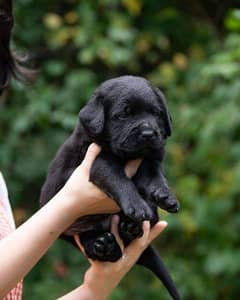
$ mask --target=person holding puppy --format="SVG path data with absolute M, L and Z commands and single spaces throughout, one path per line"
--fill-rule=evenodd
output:
M 0 299 L 19 300 L 22 296 L 22 279 L 35 265 L 64 230 L 80 217 L 85 215 L 107 213 L 115 213 L 119 211 L 119 207 L 99 189 L 89 181 L 89 173 L 93 162 L 101 150 L 96 144 L 91 144 L 83 161 L 73 173 L 63 188 L 44 206 L 28 220 L 15 230 L 6 188 L 3 178 L 0 177 L 0 291 Z M 163 231 L 167 224 L 163 221 L 159 222 L 151 229 L 148 221 L 143 221 L 143 236 L 135 240 L 125 249 L 118 233 L 118 217 L 114 216 L 112 222 L 112 232 L 115 236 L 123 252 L 123 256 L 116 263 L 94 261 L 90 260 L 90 267 L 85 274 L 83 283 L 79 287 L 59 299 L 67 299 L 102 300 L 107 299 L 113 290 L 134 264 L 147 246 Z M 19 65 L 17 58 L 12 55 L 9 45 L 13 23 L 12 10 L 12 1 L 4 0 L 0 4 L 0 93 L 5 89 L 9 82 L 11 76 L 18 78 L 29 78 L 30 73 Z M 125 171 L 129 177 L 134 175 L 140 163 L 139 161 L 132 161 L 127 164 Z M 82 249 L 81 244 L 77 245 Z
M 0 241 L 0 298 L 4 297 L 32 268 L 64 230 L 74 222 L 78 218 L 85 215 L 101 213 L 116 213 L 119 209 L 116 204 L 94 185 L 88 181 L 90 169 L 93 161 L 100 151 L 100 149 L 96 144 L 92 144 L 89 148 L 85 158 L 81 165 L 75 170 L 63 188 L 43 207 L 27 221 Z M 144 220 L 143 227 L 144 233 L 142 237 L 132 242 L 129 246 L 124 249 L 118 234 L 117 226 L 118 222 L 116 215 L 112 223 L 112 231 L 119 243 L 123 251 L 123 257 L 114 263 L 106 262 L 90 261 L 91 265 L 85 275 L 83 284 L 73 291 L 60 299 L 95 299 L 102 300 L 107 298 L 122 278 L 130 269 L 150 242 L 160 234 L 166 226 L 166 222 L 162 221 L 157 223 L 150 231 L 150 223 Z M 126 168 L 126 172 L 129 176 L 133 176 L 140 162 L 133 161 L 128 164 Z

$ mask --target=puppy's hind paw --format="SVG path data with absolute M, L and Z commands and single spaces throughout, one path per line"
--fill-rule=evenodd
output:
M 94 257 L 96 260 L 113 262 L 119 259 L 122 255 L 121 250 L 113 234 L 108 232 L 101 234 L 94 242 L 93 245 L 93 251 Z
M 128 218 L 127 218 L 119 222 L 119 234 L 122 240 L 127 241 L 131 241 L 142 236 L 143 235 L 142 224 L 143 223 L 136 222 Z

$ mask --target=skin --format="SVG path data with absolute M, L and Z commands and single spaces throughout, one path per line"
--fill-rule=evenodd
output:
M 93 184 L 89 180 L 89 173 L 92 164 L 101 149 L 93 143 L 88 150 L 84 160 L 81 164 L 73 173 L 63 188 L 43 207 L 27 221 L 0 242 L 0 258 L 5 258 L 0 261 L 0 298 L 7 294 L 32 268 L 46 252 L 60 234 L 78 218 L 85 215 L 101 213 L 114 213 L 120 211 L 116 204 Z M 66 299 L 103 300 L 108 298 L 112 291 L 137 260 L 140 255 L 153 239 L 157 237 L 167 225 L 165 221 L 158 222 L 150 231 L 150 224 L 146 220 L 143 224 L 144 235 L 141 238 L 134 241 L 125 249 L 118 235 L 117 226 L 118 219 L 114 218 L 112 224 L 112 231 L 115 235 L 123 251 L 123 258 L 119 259 L 116 263 L 90 261 L 91 266 L 86 272 L 83 284 L 79 287 L 60 299 Z M 130 161 L 126 167 L 126 174 L 130 177 L 134 175 L 141 161 Z

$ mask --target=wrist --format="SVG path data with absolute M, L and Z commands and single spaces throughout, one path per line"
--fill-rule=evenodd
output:
M 81 287 L 84 291 L 84 295 L 86 295 L 86 300 L 107 300 L 110 295 L 112 291 L 112 289 L 110 292 L 105 289 L 104 288 L 102 285 L 100 289 L 97 283 L 93 284 L 92 284 L 84 282 L 82 286 Z M 106 283 L 105 284 L 106 286 Z
M 63 188 L 50 200 L 57 203 L 56 204 L 58 207 L 61 213 L 61 215 L 66 217 L 67 218 L 68 226 L 72 224 L 75 220 L 84 215 L 80 208 L 78 207 L 76 207 L 76 201 L 74 197 Z M 79 205 L 80 206 L 80 201 L 82 200 L 78 199 Z
M 99 296 L 94 294 L 93 293 L 87 286 L 83 285 L 82 285 L 77 288 L 73 290 L 67 294 L 57 299 L 58 300 L 80 300 L 78 299 L 85 300 L 105 300 L 105 299 L 97 297 Z
M 84 287 L 93 300 L 105 300 L 109 299 L 109 298 L 115 287 L 116 287 L 120 280 L 118 273 L 116 269 L 116 273 L 112 274 L 113 269 L 108 264 L 110 263 L 100 263 L 100 265 L 93 263 L 90 267 L 85 274 L 83 284 L 82 286 Z M 115 264 L 109 264 L 112 266 Z

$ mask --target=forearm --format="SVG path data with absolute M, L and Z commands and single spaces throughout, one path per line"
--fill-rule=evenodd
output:
M 61 191 L 45 206 L 41 209 L 15 231 L 0 242 L 0 299 L 10 290 L 25 276 L 38 261 L 61 233 L 74 221 L 76 216 L 73 215 L 71 207 L 69 207 L 64 195 Z
M 107 300 L 108 298 L 107 296 L 103 295 L 103 292 L 101 291 L 98 293 L 95 292 L 94 289 L 91 288 L 84 284 L 79 287 L 75 289 L 67 294 L 57 299 L 58 300 Z

